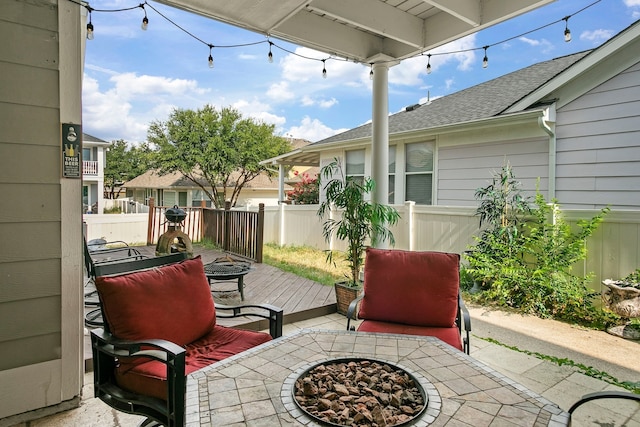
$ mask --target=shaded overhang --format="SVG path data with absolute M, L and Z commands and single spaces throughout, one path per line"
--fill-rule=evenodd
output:
M 547 4 L 556 0 L 316 0 L 155 0 L 161 3 L 198 14 L 261 34 L 365 64 L 409 58 Z

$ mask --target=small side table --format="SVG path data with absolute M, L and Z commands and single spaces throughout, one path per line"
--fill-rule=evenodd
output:
M 244 301 L 244 286 L 243 277 L 252 270 L 250 263 L 245 261 L 237 261 L 216 262 L 215 261 L 204 265 L 205 274 L 211 286 L 213 280 L 232 280 L 237 279 L 238 290 L 242 301 Z

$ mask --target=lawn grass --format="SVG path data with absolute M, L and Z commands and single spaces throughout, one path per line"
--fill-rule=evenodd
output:
M 279 246 L 275 244 L 265 244 L 263 248 L 263 261 L 264 263 L 323 284 L 332 286 L 335 282 L 343 279 L 348 273 L 348 269 L 341 254 L 334 254 L 335 265 L 326 261 L 326 252 L 318 249 L 306 246 Z

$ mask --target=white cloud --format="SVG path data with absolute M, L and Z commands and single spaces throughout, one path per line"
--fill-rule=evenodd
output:
M 299 83 L 312 82 L 315 84 L 332 85 L 339 83 L 351 82 L 360 80 L 362 73 L 364 69 L 362 65 L 342 60 L 332 59 L 326 54 L 307 48 L 297 47 L 294 54 L 289 54 L 283 58 L 280 62 L 282 69 L 282 77 L 290 81 Z M 322 75 L 323 65 L 327 72 L 327 78 L 323 80 Z M 321 62 L 322 58 L 326 60 L 324 64 Z
M 302 106 L 306 107 L 310 107 L 317 106 L 320 108 L 326 109 L 330 108 L 339 103 L 337 99 L 333 97 L 330 99 L 315 99 L 308 95 L 304 95 L 300 101 Z
M 633 7 L 640 6 L 640 0 L 624 0 L 625 5 L 628 7 Z
M 273 124 L 277 127 L 282 127 L 286 122 L 286 118 L 281 116 L 276 115 L 271 112 L 272 109 L 270 105 L 261 102 L 257 100 L 250 101 L 244 100 L 240 100 L 233 103 L 231 106 L 241 112 L 243 116 L 250 117 L 268 124 Z
M 125 73 L 114 75 L 110 80 L 116 84 L 116 90 L 124 96 L 131 97 L 142 95 L 153 96 L 164 94 L 178 96 L 193 93 L 200 95 L 204 94 L 210 90 L 208 89 L 199 88 L 197 80 L 177 79 L 166 78 L 168 77 L 143 75 L 139 76 L 135 73 Z
M 611 30 L 598 29 L 591 31 L 585 31 L 580 34 L 580 39 L 583 40 L 594 42 L 594 44 L 599 44 L 602 42 L 607 40 L 613 36 L 614 32 Z
M 315 101 L 308 95 L 304 95 L 301 100 L 301 102 L 302 106 L 309 107 L 314 105 L 315 103 Z
M 337 98 L 333 98 L 326 100 L 322 100 L 318 102 L 318 104 L 320 107 L 321 108 L 327 109 L 332 107 L 333 106 L 338 104 L 338 101 L 335 99 Z
M 530 46 L 540 48 L 540 51 L 545 54 L 551 52 L 554 48 L 554 44 L 545 39 L 533 39 L 523 36 L 518 39 L 519 40 Z
M 110 76 L 108 80 L 101 82 L 96 78 L 85 74 L 83 81 L 83 121 L 86 132 L 104 140 L 123 139 L 133 143 L 145 141 L 148 125 L 155 120 L 165 120 L 177 104 L 182 108 L 200 107 L 207 102 L 202 98 L 211 91 L 209 89 L 201 88 L 195 80 L 175 79 L 160 76 L 138 75 L 134 73 L 121 73 L 88 64 L 86 68 Z
M 112 90 L 102 93 L 99 87 L 98 81 L 85 75 L 83 81 L 83 122 L 85 132 L 106 140 L 124 139 L 131 142 L 138 142 L 146 140 L 147 123 L 142 123 L 130 116 L 132 104 L 118 95 L 116 91 Z
M 290 90 L 289 83 L 285 81 L 280 82 L 272 84 L 266 93 L 266 95 L 274 101 L 278 102 L 287 101 L 295 98 L 295 94 Z
M 389 84 L 408 86 L 422 85 L 422 77 L 427 74 L 426 66 L 428 62 L 431 66 L 432 72 L 437 72 L 438 68 L 442 67 L 448 63 L 457 64 L 456 69 L 463 71 L 470 70 L 475 60 L 476 55 L 474 50 L 466 51 L 475 47 L 475 41 L 476 35 L 472 34 L 434 49 L 426 52 L 421 56 L 405 60 L 400 64 L 390 68 L 389 75 Z M 431 55 L 430 59 L 427 54 Z
M 308 140 L 314 142 L 324 139 L 347 130 L 348 129 L 339 129 L 335 130 L 328 127 L 317 119 L 312 119 L 306 115 L 302 120 L 300 126 L 291 127 L 287 133 L 294 137 Z

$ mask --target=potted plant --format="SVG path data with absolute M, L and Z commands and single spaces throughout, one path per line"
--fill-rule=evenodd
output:
M 369 177 L 363 178 L 346 176 L 339 161 L 335 158 L 331 163 L 323 167 L 320 172 L 321 187 L 325 193 L 324 201 L 320 204 L 317 214 L 322 218 L 328 217 L 323 221 L 323 236 L 328 243 L 334 233 L 337 238 L 346 242 L 347 246 L 344 255 L 349 267 L 349 274 L 345 282 L 336 283 L 336 296 L 339 313 L 346 314 L 349 303 L 359 295 L 361 288 L 360 271 L 363 265 L 366 246 L 369 241 L 374 245 L 388 240 L 393 245 L 395 241 L 392 233 L 386 226 L 396 224 L 400 216 L 396 209 L 390 206 L 371 202 L 368 198 L 375 188 L 375 181 Z M 333 207 L 342 211 L 339 219 L 333 218 L 328 214 Z M 333 262 L 333 251 L 329 250 L 327 256 L 327 262 Z

